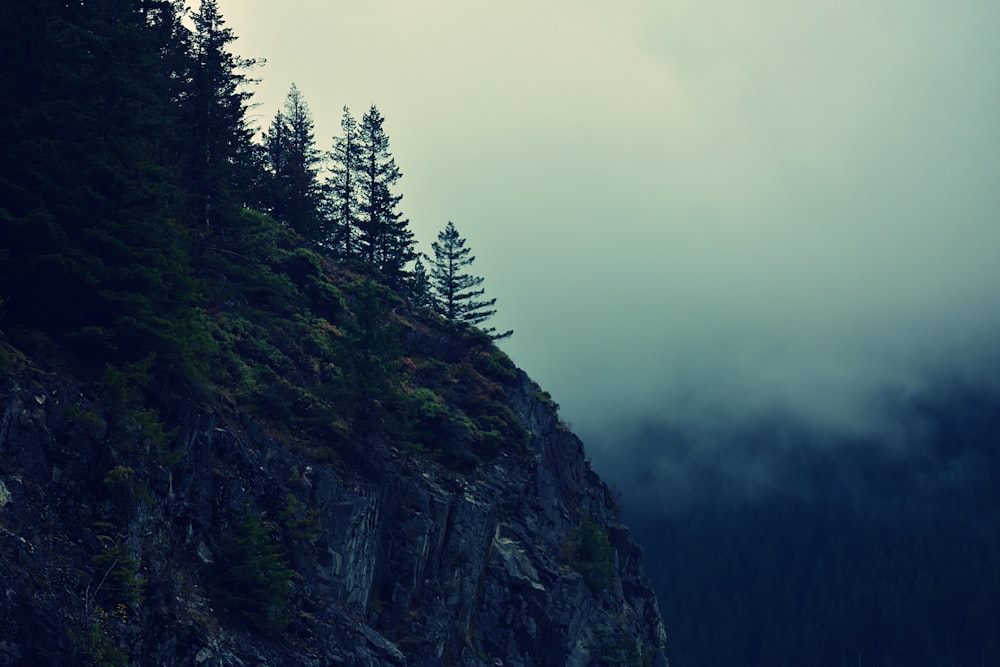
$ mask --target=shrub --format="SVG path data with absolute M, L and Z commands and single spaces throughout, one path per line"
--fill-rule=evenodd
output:
M 244 509 L 234 532 L 222 538 L 222 556 L 214 574 L 210 588 L 217 602 L 258 630 L 270 633 L 281 631 L 289 623 L 288 608 L 291 583 L 294 572 L 289 565 L 282 547 L 277 541 L 272 527 L 248 507 Z
M 86 410 L 75 404 L 66 405 L 65 413 L 65 417 L 70 421 L 75 423 L 88 430 L 95 432 L 103 431 L 106 427 L 104 419 L 98 414 L 92 411 Z
M 90 667 L 126 667 L 128 663 L 128 653 L 116 644 L 105 628 L 107 613 L 98 606 L 90 616 L 78 622 L 70 629 L 69 634 L 71 640 L 81 655 L 83 665 Z
M 561 554 L 564 563 L 581 574 L 589 588 L 597 595 L 609 587 L 613 580 L 613 552 L 606 529 L 590 518 L 585 518 L 567 537 L 563 545 Z
M 101 578 L 98 584 L 98 589 L 93 592 L 94 596 L 103 601 L 108 608 L 113 608 L 123 604 L 139 605 L 142 601 L 145 582 L 139 574 L 139 562 L 133 555 L 130 549 L 123 542 L 118 542 L 93 558 L 93 562 Z

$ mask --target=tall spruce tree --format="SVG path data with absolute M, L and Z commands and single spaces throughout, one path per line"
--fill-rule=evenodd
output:
M 478 287 L 484 282 L 484 278 L 471 275 L 464 271 L 475 261 L 470 248 L 465 247 L 466 240 L 460 236 L 453 223 L 449 220 L 445 229 L 438 234 L 438 241 L 432 243 L 434 255 L 431 271 L 431 281 L 438 310 L 449 319 L 478 326 L 496 313 L 494 306 L 496 299 L 481 299 L 486 290 Z M 494 327 L 482 329 L 495 339 L 506 338 L 513 334 L 512 329 L 499 334 Z
M 396 209 L 403 196 L 392 192 L 392 188 L 402 176 L 389 149 L 389 140 L 383 128 L 384 119 L 374 104 L 363 117 L 359 132 L 361 160 L 360 165 L 359 200 L 360 215 L 359 224 L 359 246 L 361 258 L 381 271 L 387 283 L 398 290 L 405 286 L 407 264 L 415 258 L 415 241 L 408 222 Z
M 314 242 L 322 242 L 325 236 L 320 209 L 320 186 L 318 178 L 318 165 L 321 159 L 315 145 L 313 121 L 307 105 L 298 87 L 292 84 L 283 109 L 277 113 L 268 131 L 264 136 L 264 152 L 267 163 L 267 179 L 268 185 L 265 189 L 264 207 L 271 216 L 294 229 L 307 239 Z
M 213 221 L 229 218 L 235 206 L 242 206 L 244 196 L 258 177 L 258 152 L 251 141 L 253 132 L 246 119 L 246 109 L 252 93 L 246 88 L 252 82 L 245 73 L 256 61 L 235 55 L 230 48 L 237 38 L 232 30 L 226 26 L 216 0 L 201 0 L 200 8 L 193 16 L 191 85 L 184 99 L 191 145 L 188 149 L 191 185 L 200 213 L 199 217 L 206 228 L 211 228 Z
M 326 211 L 330 227 L 326 245 L 338 256 L 345 258 L 353 257 L 357 251 L 356 239 L 360 222 L 360 216 L 358 199 L 361 174 L 361 146 L 357 121 L 353 118 L 348 107 L 344 105 L 341 123 L 342 135 L 334 138 L 333 148 L 329 155 L 331 162 L 330 176 L 326 183 Z

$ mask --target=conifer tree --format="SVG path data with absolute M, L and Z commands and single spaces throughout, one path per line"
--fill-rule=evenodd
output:
M 417 255 L 414 265 L 414 268 L 407 281 L 407 286 L 406 293 L 411 305 L 415 307 L 419 307 L 434 308 L 435 303 L 430 280 L 426 267 L 422 260 L 422 256 Z
M 5 154 L 0 166 L 0 256 L 7 256 L 0 269 L 0 291 L 9 296 L 8 313 L 91 355 L 133 360 L 153 348 L 174 363 L 184 351 L 180 341 L 197 293 L 187 260 L 187 233 L 176 221 L 182 192 L 175 160 L 179 123 L 175 80 L 184 68 L 175 60 L 180 23 L 172 3 L 149 0 L 141 9 L 127 0 L 98 0 L 80 3 L 10 1 L 0 7 L 0 89 L 0 140 Z
M 265 194 L 264 208 L 275 219 L 290 226 L 309 240 L 317 242 L 323 240 L 324 234 L 320 210 L 320 191 L 317 166 L 321 157 L 315 146 L 313 121 L 304 98 L 296 86 L 292 84 L 283 109 L 277 113 L 264 139 L 264 150 L 267 162 L 268 184 Z
M 359 131 L 361 160 L 360 167 L 359 198 L 360 211 L 359 228 L 360 233 L 359 242 L 361 258 L 381 271 L 390 287 L 403 289 L 406 276 L 405 266 L 415 258 L 413 234 L 406 219 L 396 209 L 403 195 L 393 194 L 392 189 L 402 175 L 389 151 L 389 140 L 383 129 L 384 120 L 374 104 L 363 117 Z
M 357 122 L 352 116 L 348 107 L 344 105 L 341 126 L 343 135 L 335 138 L 330 157 L 332 164 L 330 177 L 326 184 L 326 204 L 330 230 L 326 243 L 339 257 L 349 258 L 357 253 L 356 238 L 360 222 L 358 199 L 361 171 L 361 147 Z
M 222 559 L 213 578 L 212 590 L 219 603 L 237 613 L 256 629 L 268 632 L 281 631 L 289 621 L 287 609 L 293 571 L 288 563 L 283 546 L 276 540 L 271 527 L 247 506 L 240 517 L 239 522 L 232 533 L 224 535 L 222 545 Z
M 434 254 L 431 276 L 437 308 L 448 319 L 464 322 L 477 326 L 486 321 L 496 313 L 494 306 L 496 299 L 480 299 L 486 293 L 480 286 L 485 279 L 465 273 L 465 269 L 475 261 L 470 248 L 465 247 L 466 240 L 460 236 L 453 223 L 449 221 L 443 231 L 438 234 L 438 241 L 431 244 Z M 494 327 L 483 329 L 495 339 L 510 337 L 512 330 L 498 334 Z
M 251 81 L 244 72 L 255 65 L 255 61 L 234 55 L 230 48 L 237 38 L 231 29 L 227 27 L 219 9 L 217 0 L 201 0 L 199 11 L 193 14 L 192 68 L 190 89 L 184 98 L 190 139 L 193 143 L 188 150 L 191 160 L 189 167 L 193 187 L 203 224 L 209 229 L 213 221 L 227 216 L 233 206 L 242 205 L 242 195 L 248 191 L 257 176 L 256 151 L 251 141 L 253 132 L 246 121 L 246 110 L 251 94 L 246 88 Z

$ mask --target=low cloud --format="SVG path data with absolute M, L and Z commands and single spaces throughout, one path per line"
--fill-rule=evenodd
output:
M 382 111 L 402 177 L 402 209 L 424 247 L 452 219 L 478 257 L 476 268 L 499 309 L 495 325 L 516 332 L 503 348 L 563 405 L 562 415 L 582 434 L 600 472 L 675 492 L 740 484 L 750 491 L 784 484 L 798 447 L 899 440 L 898 406 L 957 376 L 971 383 L 991 382 L 998 366 L 1000 249 L 1000 48 L 995 36 L 1000 4 L 965 0 L 944 5 L 921 0 L 900 8 L 854 0 L 836 3 L 626 0 L 613 6 L 578 2 L 484 4 L 439 0 L 418 6 L 379 1 L 338 7 L 288 0 L 278 10 L 267 0 L 222 0 L 241 55 L 267 57 L 255 111 L 265 125 L 295 80 L 316 117 L 320 148 L 337 132 L 344 103 L 359 113 L 375 102 Z

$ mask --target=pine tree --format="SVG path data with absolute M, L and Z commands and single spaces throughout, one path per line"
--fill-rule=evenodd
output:
M 443 231 L 438 234 L 438 241 L 432 243 L 434 255 L 431 277 L 438 310 L 449 319 L 478 326 L 496 313 L 494 306 L 496 299 L 481 300 L 486 290 L 477 288 L 485 281 L 482 277 L 473 276 L 463 271 L 475 261 L 470 248 L 465 248 L 466 240 L 460 236 L 453 223 L 449 221 Z M 495 339 L 510 337 L 512 330 L 497 334 L 495 328 L 490 327 L 483 330 Z
M 276 539 L 272 528 L 257 514 L 245 506 L 235 531 L 223 536 L 221 561 L 213 579 L 212 590 L 218 602 L 240 616 L 256 629 L 268 632 L 281 631 L 289 621 L 287 610 L 294 572 L 289 565 L 283 547 Z
M 406 293 L 411 305 L 417 307 L 434 308 L 435 302 L 433 294 L 429 275 L 423 262 L 422 257 L 418 255 L 415 261 L 414 268 L 407 281 L 407 286 Z
M 355 240 L 360 223 L 360 217 L 358 201 L 361 163 L 361 148 L 357 122 L 351 115 L 349 108 L 345 105 L 341 122 L 342 136 L 334 138 L 334 145 L 329 157 L 332 161 L 331 175 L 326 184 L 326 204 L 330 230 L 326 243 L 338 256 L 346 258 L 352 257 L 357 251 Z
M 189 235 L 177 222 L 179 200 L 183 197 L 174 151 L 180 126 L 174 77 L 178 70 L 176 38 L 182 29 L 172 3 L 150 0 L 140 8 L 128 0 L 97 0 L 81 3 L 11 1 L 0 8 L 0 43 L 6 48 L 0 59 L 0 81 L 5 92 L 0 108 L 4 160 L 0 161 L 0 254 L 8 257 L 0 268 L 0 291 L 9 296 L 8 313 L 17 320 L 36 327 L 94 358 L 136 359 L 155 348 L 169 364 L 186 353 L 184 338 L 197 292 L 187 259 Z
M 251 81 L 244 72 L 255 65 L 255 61 L 234 55 L 230 49 L 237 36 L 226 26 L 216 0 L 202 0 L 199 11 L 193 14 L 192 57 L 191 84 L 183 99 L 188 118 L 189 136 L 192 143 L 187 149 L 191 182 L 202 221 L 206 228 L 210 228 L 214 220 L 226 219 L 235 207 L 243 206 L 243 195 L 248 192 L 257 176 L 257 151 L 251 141 L 253 133 L 246 120 L 246 108 L 251 95 L 247 88 Z
M 320 155 L 315 146 L 312 118 L 305 101 L 297 87 L 292 84 L 283 109 L 277 113 L 264 139 L 264 152 L 266 157 L 268 176 L 263 205 L 266 211 L 277 220 L 290 226 L 310 241 L 321 242 L 325 236 L 320 211 L 320 189 L 317 166 L 320 161 Z
M 363 118 L 360 128 L 361 163 L 359 189 L 360 216 L 359 225 L 360 236 L 359 241 L 361 258 L 381 271 L 388 285 L 397 289 L 403 289 L 406 277 L 405 266 L 415 258 L 413 234 L 406 219 L 396 209 L 403 195 L 393 194 L 391 189 L 398 181 L 402 175 L 388 149 L 389 141 L 383 129 L 384 120 L 374 104 Z

